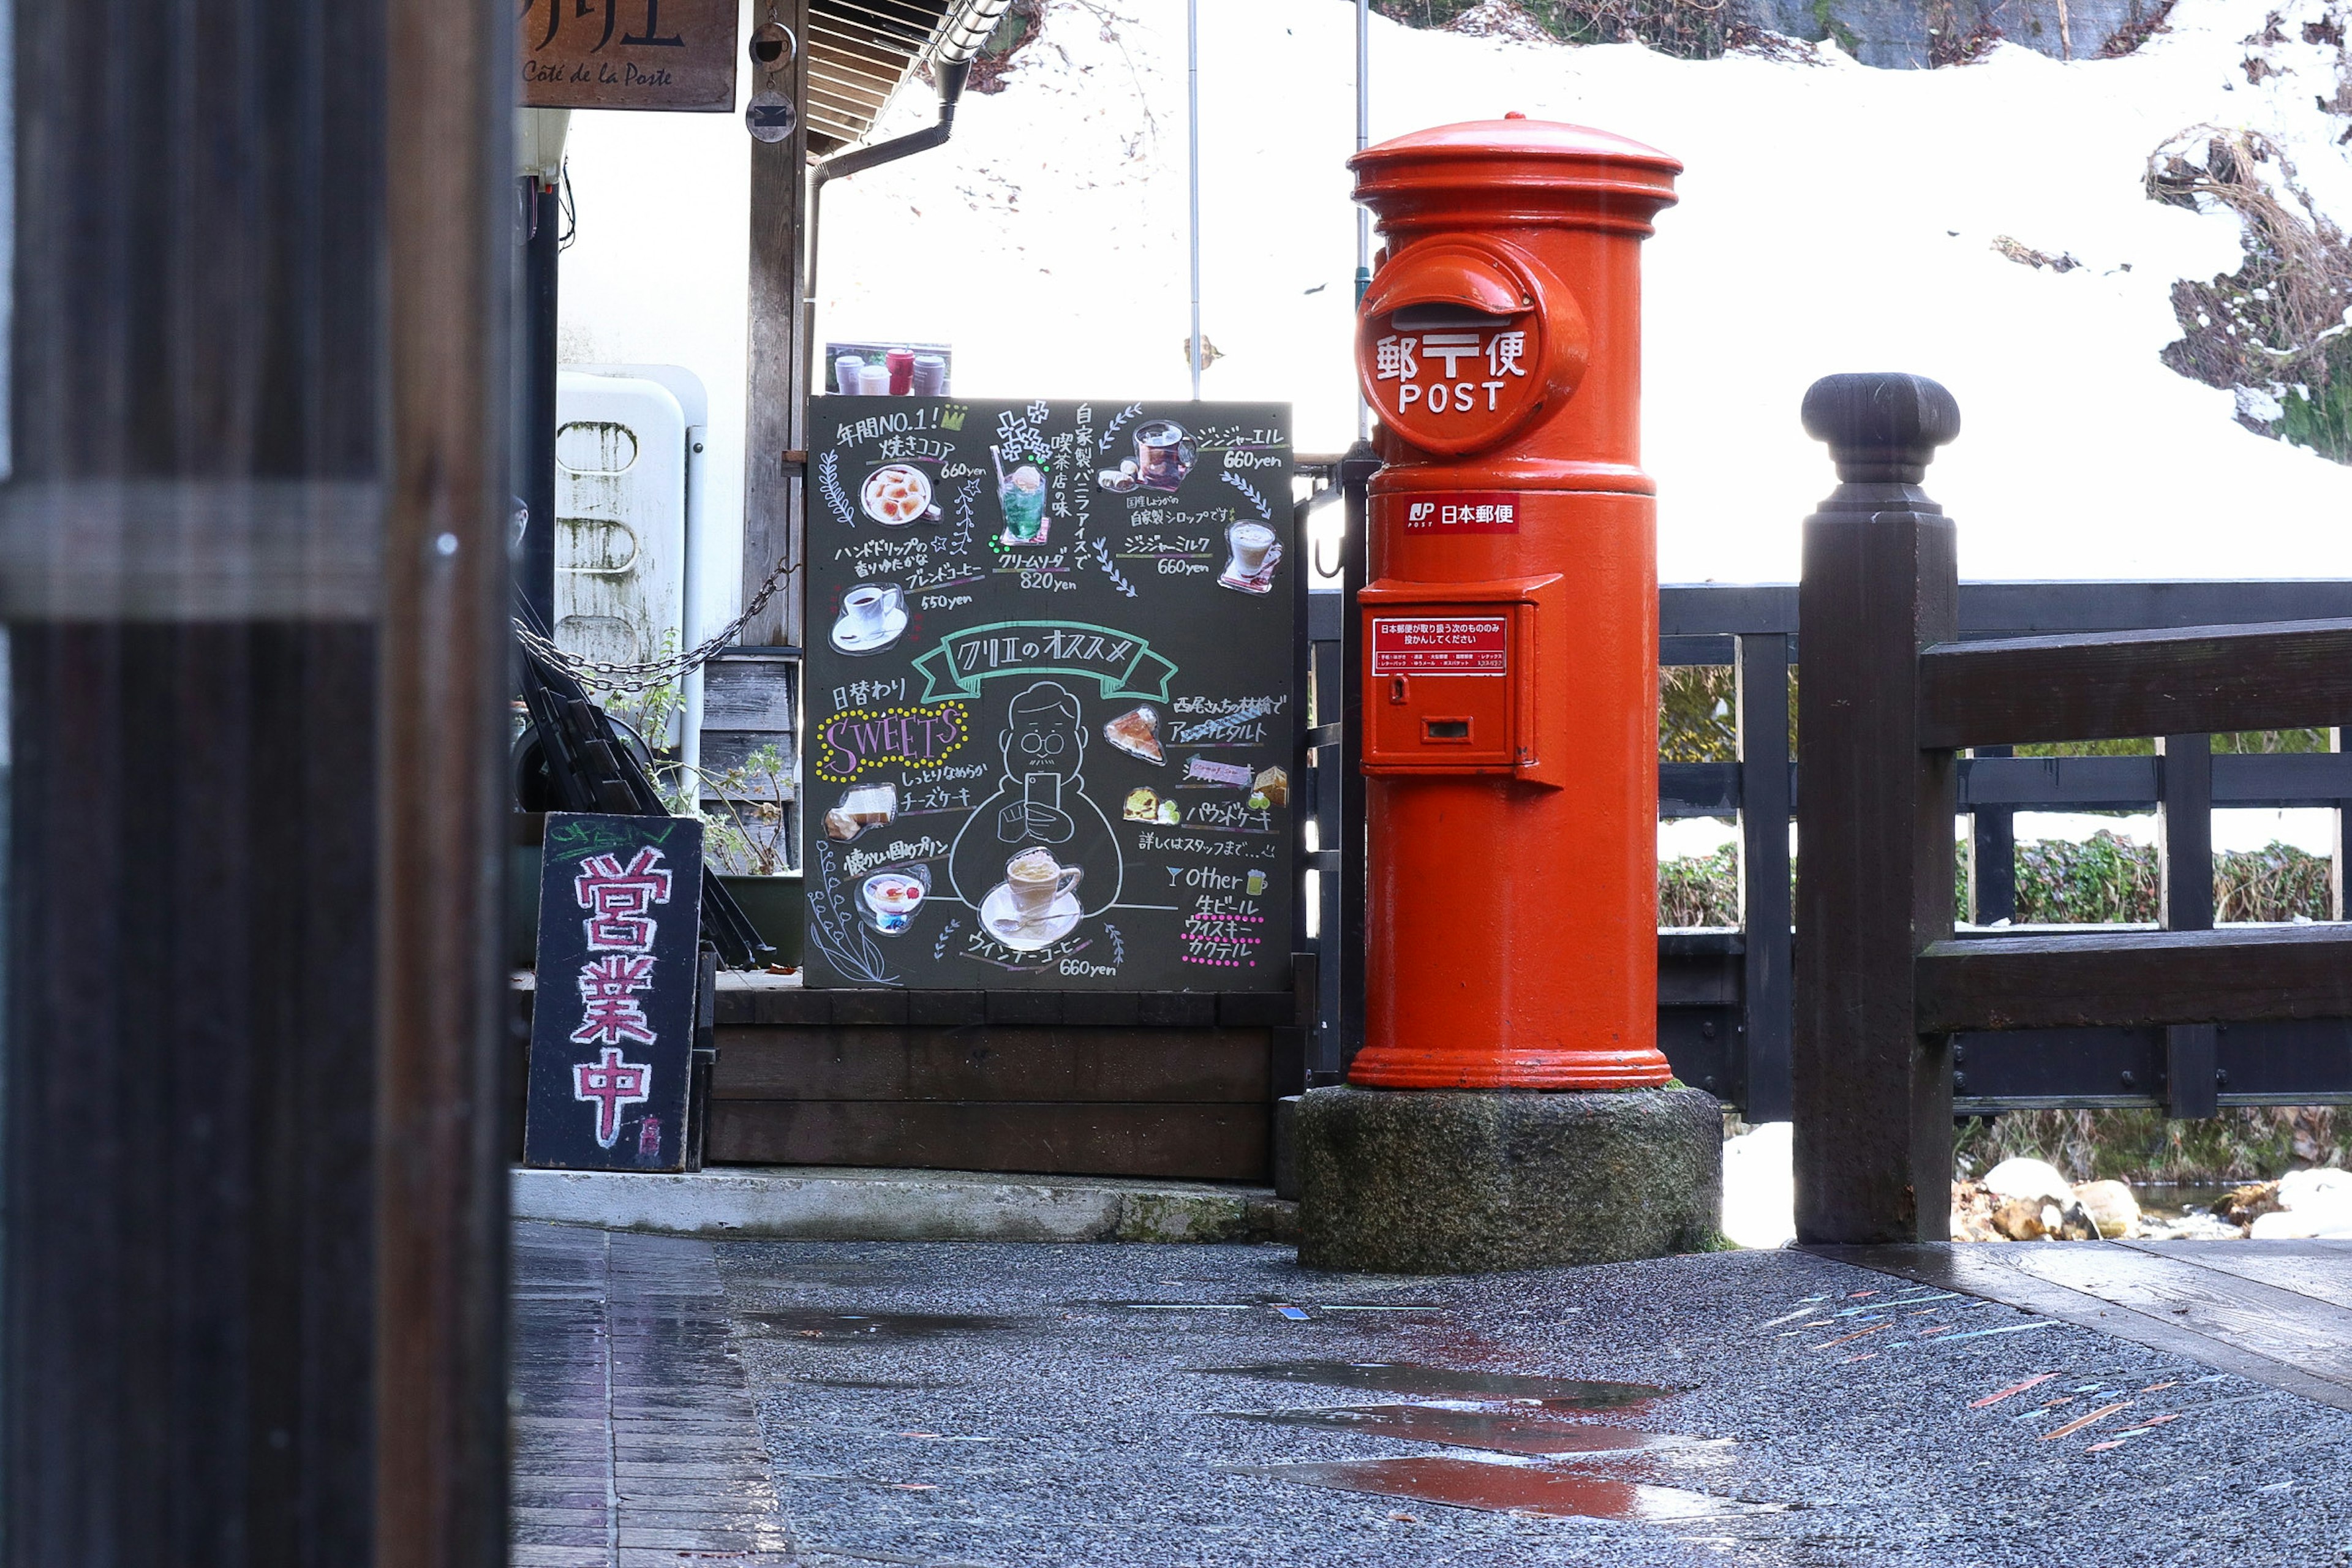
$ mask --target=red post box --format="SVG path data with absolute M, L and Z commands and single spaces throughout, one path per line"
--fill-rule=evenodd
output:
M 1370 873 L 1367 1035 L 1349 1082 L 1370 1088 L 1591 1089 L 1658 1086 L 1672 1075 L 1655 1043 L 1656 606 L 1654 485 L 1639 467 L 1639 244 L 1673 195 L 1677 161 L 1601 131 L 1513 117 L 1423 131 L 1366 149 L 1349 163 L 1387 246 L 1360 308 L 1358 358 L 1362 390 L 1379 416 L 1381 470 L 1370 484 L 1370 578 L 1360 598 Z

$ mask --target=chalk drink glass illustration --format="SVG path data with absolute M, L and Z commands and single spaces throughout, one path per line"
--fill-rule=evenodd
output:
M 1228 530 L 1228 541 L 1232 552 L 1231 569 L 1235 574 L 1255 577 L 1265 570 L 1268 557 L 1277 541 L 1274 530 L 1262 523 L 1246 521 L 1234 524 Z
M 1194 461 L 1196 452 L 1184 429 L 1171 420 L 1154 420 L 1139 426 L 1135 435 L 1137 481 L 1143 486 L 1171 491 L 1179 487 Z
M 1021 925 L 1031 926 L 1048 919 L 1054 904 L 1062 895 L 1073 891 L 1084 878 L 1081 868 L 1058 866 L 1049 851 L 1033 847 L 1011 858 L 1006 866 L 1007 886 Z
M 1009 539 L 1021 542 L 1035 542 L 1042 534 L 1045 490 L 1045 477 L 1034 466 L 1023 464 L 1005 476 L 1000 483 L 999 495 Z

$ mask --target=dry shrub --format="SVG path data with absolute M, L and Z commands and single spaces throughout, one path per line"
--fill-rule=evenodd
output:
M 2160 351 L 2167 366 L 2203 384 L 2239 391 L 2242 422 L 2252 429 L 2307 446 L 2339 462 L 2352 462 L 2352 240 L 2314 204 L 2280 147 L 2259 132 L 2200 124 L 2176 135 L 2149 157 L 2146 182 L 2152 199 L 2197 210 L 2227 209 L 2240 219 L 2246 259 L 2237 271 L 2205 282 L 2176 281 L 2171 299 L 2184 337 Z

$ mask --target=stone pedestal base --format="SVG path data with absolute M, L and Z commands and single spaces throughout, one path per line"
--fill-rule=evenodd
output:
M 1642 1258 L 1719 1247 L 1722 1127 L 1719 1102 L 1701 1090 L 1683 1089 L 1595 1092 L 1381 1090 L 1342 1087 L 1310 1090 L 1298 1106 L 1297 1133 L 1301 1191 L 1299 1263 L 1307 1268 L 1404 1273 L 1484 1272 Z

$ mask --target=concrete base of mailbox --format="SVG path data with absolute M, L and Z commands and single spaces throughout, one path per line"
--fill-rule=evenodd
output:
M 1406 1273 L 1470 1273 L 1615 1261 L 1702 1250 L 1720 1245 L 1722 1121 L 1719 1102 L 1701 1090 L 1684 1089 L 1594 1092 L 1391 1090 L 1333 1088 L 1309 1091 L 1297 1110 L 1302 1267 Z

